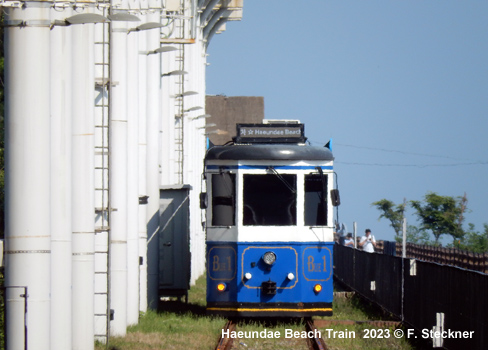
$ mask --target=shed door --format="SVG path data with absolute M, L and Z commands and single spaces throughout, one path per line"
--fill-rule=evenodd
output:
M 190 273 L 189 228 L 189 200 L 188 195 L 189 191 L 187 188 L 179 189 L 161 190 L 160 197 L 160 221 L 159 244 L 159 288 L 178 289 L 187 289 L 188 287 Z

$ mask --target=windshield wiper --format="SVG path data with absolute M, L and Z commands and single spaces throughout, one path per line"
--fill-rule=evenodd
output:
M 274 167 L 270 166 L 266 169 L 269 171 L 270 171 L 280 179 L 292 193 L 296 194 L 296 189 L 295 189 L 292 187 L 290 185 L 276 170 Z

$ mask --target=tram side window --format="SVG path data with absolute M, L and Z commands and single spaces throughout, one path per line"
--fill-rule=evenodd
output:
M 250 225 L 281 226 L 296 225 L 296 175 L 286 174 L 276 174 L 258 175 L 244 174 L 243 212 L 243 225 Z
M 305 176 L 305 225 L 312 226 L 322 226 L 327 224 L 327 176 L 322 177 L 320 174 L 310 174 Z
M 225 173 L 219 174 L 212 174 L 212 226 L 231 226 L 235 225 L 235 174 Z

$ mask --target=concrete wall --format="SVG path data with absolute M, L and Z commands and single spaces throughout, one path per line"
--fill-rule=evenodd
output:
M 206 114 L 211 115 L 207 119 L 207 131 L 210 141 L 215 145 L 222 145 L 231 140 L 236 134 L 236 123 L 261 123 L 264 118 L 264 97 L 241 96 L 229 97 L 228 96 L 206 96 Z M 212 124 L 216 124 L 216 126 L 208 126 Z

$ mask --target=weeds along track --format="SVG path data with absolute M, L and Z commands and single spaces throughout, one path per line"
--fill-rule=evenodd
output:
M 311 319 L 303 319 L 299 324 L 290 322 L 289 326 L 281 320 L 269 319 L 263 322 L 259 321 L 251 321 L 254 325 L 252 331 L 244 331 L 238 328 L 238 320 L 228 320 L 222 329 L 219 339 L 215 348 L 217 350 L 233 350 L 240 349 L 243 347 L 251 349 L 279 349 L 284 348 L 297 349 L 324 350 L 328 349 L 314 323 Z M 248 345 L 243 342 L 248 342 L 248 338 L 252 338 L 253 345 Z M 275 329 L 272 325 L 270 330 L 266 325 L 279 324 Z M 289 343 L 284 347 L 283 341 Z M 287 327 L 284 332 L 282 327 Z

